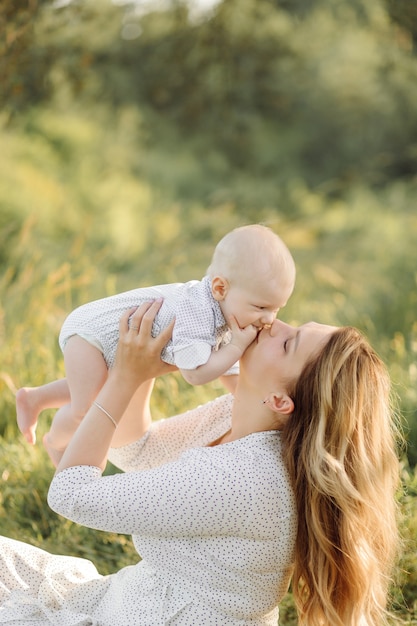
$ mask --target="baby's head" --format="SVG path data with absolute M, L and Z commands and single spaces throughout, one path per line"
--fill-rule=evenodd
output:
M 284 243 L 270 228 L 260 225 L 249 225 L 235 229 L 224 236 L 216 246 L 207 274 L 211 280 L 213 297 L 218 301 L 226 319 L 233 315 L 242 328 L 252 323 L 259 328 L 272 323 L 276 316 L 277 311 L 286 304 L 294 288 L 295 276 L 295 266 L 292 256 Z

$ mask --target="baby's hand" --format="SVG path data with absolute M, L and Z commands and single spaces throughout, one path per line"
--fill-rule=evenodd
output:
M 243 328 L 240 327 L 234 317 L 233 317 L 228 320 L 228 323 L 232 333 L 232 338 L 230 344 L 236 346 L 240 351 L 242 355 L 248 346 L 254 341 L 258 333 L 258 329 L 253 325 L 251 324 Z

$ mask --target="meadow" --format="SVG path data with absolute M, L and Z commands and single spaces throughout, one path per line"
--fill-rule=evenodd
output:
M 65 375 L 57 338 L 66 313 L 81 303 L 138 286 L 200 278 L 208 267 L 213 246 L 225 232 L 244 223 L 265 223 L 279 233 L 293 253 L 297 268 L 296 289 L 279 316 L 294 325 L 311 320 L 356 326 L 366 334 L 389 368 L 403 440 L 398 451 L 403 468 L 398 494 L 399 523 L 403 542 L 392 590 L 392 624 L 417 625 L 417 113 L 415 109 L 417 77 L 417 18 L 405 2 L 370 0 L 279 3 L 268 0 L 224 0 L 207 19 L 190 18 L 183 3 L 174 3 L 174 9 L 138 16 L 130 4 L 84 1 L 63 3 L 35 0 L 25 6 L 6 0 L 0 8 L 0 24 L 6 23 L 8 35 L 0 64 L 0 302 L 0 532 L 55 552 L 91 558 L 104 575 L 138 560 L 129 537 L 85 529 L 53 514 L 45 502 L 53 468 L 40 442 L 54 414 L 50 410 L 41 415 L 36 446 L 27 445 L 16 428 L 14 394 L 20 386 L 36 386 Z M 225 392 L 218 382 L 196 388 L 173 374 L 157 381 L 152 400 L 153 419 L 172 415 Z M 280 626 L 295 626 L 296 618 L 290 591 L 281 609 Z
M 130 279 L 125 271 L 119 275 L 103 269 L 110 257 L 99 250 L 91 254 L 81 236 L 64 262 L 51 269 L 51 257 L 43 254 L 36 231 L 36 219 L 29 218 L 16 235 L 13 248 L 13 261 L 1 279 L 0 405 L 1 459 L 0 524 L 2 534 L 24 540 L 57 553 L 73 554 L 92 559 L 103 574 L 138 560 L 129 537 L 100 532 L 80 527 L 54 514 L 46 505 L 46 492 L 54 470 L 40 442 L 31 447 L 24 442 L 15 425 L 14 393 L 19 386 L 40 384 L 64 375 L 62 356 L 57 345 L 59 327 L 67 311 L 80 302 L 135 284 L 141 284 L 141 263 L 131 270 Z M 280 230 L 291 240 L 298 271 L 297 287 L 291 301 L 282 312 L 282 319 L 295 323 L 310 319 L 322 319 L 336 323 L 353 323 L 366 332 L 389 365 L 398 401 L 404 435 L 409 438 L 415 432 L 412 427 L 415 388 L 412 383 L 415 372 L 415 338 L 405 336 L 397 331 L 394 336 L 384 335 L 377 328 L 378 312 L 377 301 L 384 297 L 377 291 L 386 285 L 387 292 L 396 287 L 396 279 L 386 282 L 387 277 L 380 267 L 381 259 L 377 256 L 389 247 L 393 251 L 393 225 L 388 214 L 385 229 L 380 229 L 376 248 L 370 251 L 381 215 L 345 214 L 339 207 L 328 233 L 324 233 L 314 242 L 314 229 L 308 219 L 304 224 L 281 224 Z M 400 524 L 404 543 L 396 579 L 392 588 L 395 623 L 417 624 L 417 542 L 417 474 L 408 457 L 414 459 L 414 439 L 409 446 L 398 450 L 403 460 L 402 484 L 398 494 Z M 155 419 L 176 413 L 224 392 L 218 383 L 196 388 L 189 386 L 176 374 L 157 381 L 152 404 Z M 281 610 L 281 625 L 290 626 L 297 624 L 290 592 Z M 46 431 L 53 415 L 53 411 L 44 411 L 38 427 L 38 442 Z M 198 244 L 190 238 L 188 244 L 190 264 L 188 276 L 195 275 L 193 248 Z M 360 270 L 366 263 L 359 255 L 361 250 L 367 250 L 366 277 Z M 347 220 L 355 234 L 348 245 L 346 231 Z M 413 219 L 403 226 L 405 235 L 413 226 Z M 404 241 L 396 250 L 402 257 Z M 207 253 L 214 241 L 206 240 Z M 167 268 L 167 279 L 171 277 L 172 267 Z M 363 228 L 353 228 L 356 219 Z M 145 254 L 142 263 L 150 263 Z M 145 277 L 150 270 L 146 264 Z M 159 276 L 164 277 L 162 266 Z M 340 247 L 341 237 L 345 243 Z

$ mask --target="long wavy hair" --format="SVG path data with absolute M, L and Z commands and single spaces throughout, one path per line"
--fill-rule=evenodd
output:
M 380 626 L 386 622 L 386 609 L 390 580 L 398 549 L 397 510 L 395 493 L 399 483 L 399 464 L 397 454 L 398 432 L 392 406 L 389 377 L 385 366 L 363 336 L 354 328 L 347 327 L 336 330 L 316 359 L 306 365 L 291 393 L 296 409 L 284 429 L 285 459 L 293 482 L 298 512 L 298 530 L 293 581 L 293 593 L 301 624 L 312 626 Z

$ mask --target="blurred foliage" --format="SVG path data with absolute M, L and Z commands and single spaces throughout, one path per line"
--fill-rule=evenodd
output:
M 136 4 L 116 5 L 88 0 L 44 7 L 26 54 L 32 63 L 30 75 L 36 79 L 37 69 L 42 68 L 41 92 L 48 85 L 45 95 L 69 89 L 73 96 L 93 101 L 104 100 L 115 108 L 128 104 L 141 105 L 148 142 L 161 142 L 167 133 L 167 125 L 176 129 L 176 142 L 186 142 L 196 158 L 205 162 L 207 174 L 220 179 L 231 167 L 274 178 L 277 186 L 297 174 L 310 184 L 326 184 L 328 191 L 339 194 L 358 180 L 378 186 L 395 177 L 408 177 L 415 173 L 417 160 L 416 61 L 413 54 L 412 33 L 416 19 L 408 3 L 389 2 L 390 13 L 381 0 L 323 0 L 313 3 L 291 3 L 268 0 L 223 0 L 208 20 L 192 21 L 186 4 L 175 2 L 173 10 L 137 16 Z M 26 100 L 31 106 L 36 99 L 28 90 Z
M 386 0 L 386 4 L 388 9 L 389 14 L 394 23 L 398 24 L 401 30 L 399 34 L 403 41 L 403 46 L 407 47 L 415 53 L 417 49 L 417 5 L 415 2 L 408 0 Z
M 179 126 L 185 135 L 199 133 L 210 136 L 211 141 L 232 164 L 258 174 L 272 173 L 280 183 L 300 171 L 307 182 L 331 181 L 335 192 L 339 192 L 358 179 L 380 184 L 392 175 L 406 175 L 416 170 L 416 119 L 414 81 L 409 78 L 417 74 L 414 59 L 401 49 L 398 38 L 379 2 L 359 3 L 363 11 L 358 11 L 351 2 L 317 2 L 301 15 L 281 8 L 269 0 L 227 0 L 220 4 L 212 19 L 191 28 L 180 8 L 172 22 L 161 23 L 158 16 L 152 15 L 143 20 L 143 33 L 137 40 L 137 79 L 132 85 L 138 92 L 136 97 Z
M 229 229 L 248 222 L 265 222 L 280 234 L 292 250 L 299 271 L 295 292 L 280 316 L 291 324 L 313 319 L 336 324 L 354 324 L 364 331 L 388 365 L 401 406 L 404 431 L 408 443 L 400 501 L 405 545 L 392 605 L 405 624 L 417 624 L 416 534 L 417 394 L 417 111 L 416 2 L 396 0 L 224 0 L 205 15 L 179 0 L 166 7 L 144 13 L 136 3 L 84 0 L 3 0 L 0 6 L 0 194 L 0 410 L 1 464 L 0 531 L 53 550 L 92 558 L 104 574 L 137 559 L 129 538 L 82 529 L 53 515 L 44 502 L 52 471 L 42 447 L 29 448 L 17 438 L 13 393 L 19 386 L 40 384 L 65 374 L 56 336 L 67 312 L 82 302 L 137 286 L 202 277 L 216 242 Z M 157 381 L 152 403 L 155 418 L 176 413 L 224 392 L 218 382 L 195 389 L 173 374 Z M 282 626 L 294 626 L 296 619 L 290 593 L 280 609 Z M 47 428 L 53 412 L 45 412 L 40 424 L 40 437 Z
M 31 104 L 32 105 L 48 97 L 50 92 L 44 78 L 45 74 L 49 71 L 52 59 L 48 59 L 44 53 L 43 49 L 36 40 L 35 29 L 36 20 L 40 17 L 43 8 L 48 4 L 47 0 L 2 0 L 0 7 L 0 83 L 1 87 L 0 96 L 0 108 L 10 116 Z
M 417 548 L 417 509 L 416 505 L 417 495 L 417 468 L 412 473 L 404 468 L 403 479 L 404 490 L 401 496 L 400 502 L 402 518 L 401 527 L 403 539 L 403 555 L 398 570 L 397 584 L 393 594 L 393 608 L 400 608 L 407 607 L 407 614 L 410 619 L 410 624 L 417 624 L 417 562 L 416 558 Z

